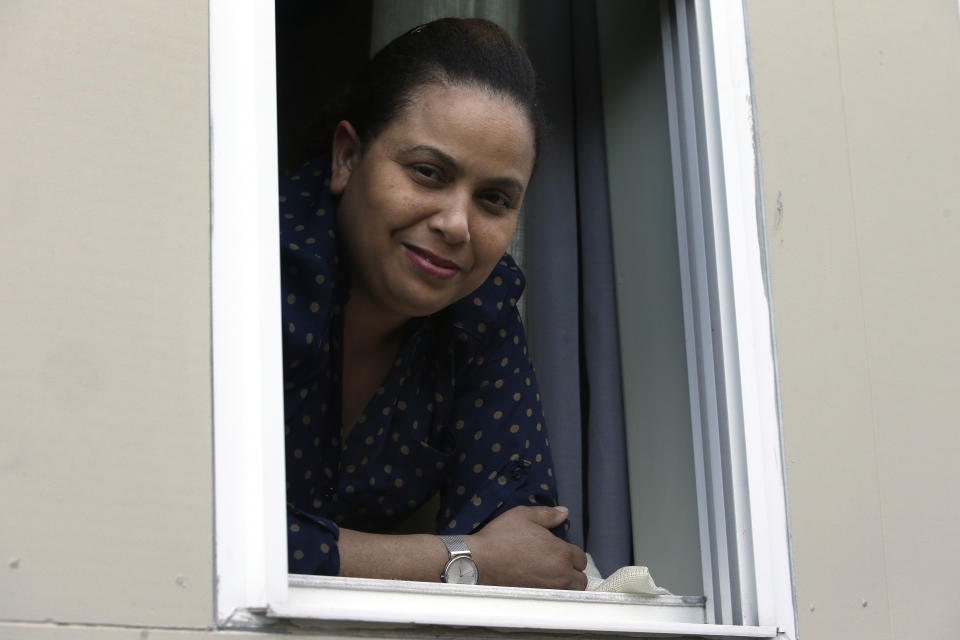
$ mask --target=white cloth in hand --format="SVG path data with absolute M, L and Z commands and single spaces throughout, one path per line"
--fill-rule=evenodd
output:
M 591 556 L 587 554 L 587 566 L 584 571 L 588 578 L 587 591 L 622 593 L 626 593 L 650 596 L 671 595 L 669 591 L 656 585 L 647 567 L 643 566 L 628 566 L 622 567 L 605 579 L 601 575 Z

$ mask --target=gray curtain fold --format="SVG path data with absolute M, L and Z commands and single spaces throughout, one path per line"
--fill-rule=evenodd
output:
M 535 0 L 527 4 L 527 49 L 543 84 L 543 105 L 550 122 L 550 130 L 538 154 L 538 164 L 526 195 L 526 325 L 529 345 L 537 371 L 549 430 L 560 499 L 570 510 L 571 529 L 568 535 L 571 542 L 584 546 L 583 515 L 580 384 L 579 313 L 580 307 L 575 139 L 570 62 L 572 54 L 569 3 L 550 0 Z
M 581 385 L 587 396 L 583 401 L 587 479 L 586 484 L 588 529 L 587 544 L 599 567 L 608 573 L 617 568 L 631 563 L 631 525 L 625 425 L 623 406 L 615 275 L 607 171 L 595 1 L 575 0 L 573 4 L 573 40 L 574 94 L 576 114 L 576 139 L 582 299 L 581 312 L 583 357 L 581 363 Z
M 595 1 L 558 2 L 538 0 L 527 4 L 528 51 L 544 83 L 544 105 L 553 128 L 540 153 L 539 167 L 527 197 L 526 271 L 528 280 L 527 324 L 530 344 L 542 390 L 561 502 L 571 509 L 570 540 L 589 551 L 604 575 L 632 562 L 630 509 L 613 257 Z

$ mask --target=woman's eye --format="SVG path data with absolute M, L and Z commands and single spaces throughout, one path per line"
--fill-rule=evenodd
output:
M 493 192 L 482 195 L 483 199 L 498 210 L 505 210 L 513 208 L 511 199 L 503 193 L 496 192 Z
M 416 177 L 430 181 L 442 181 L 442 174 L 437 168 L 429 165 L 413 165 L 412 170 L 416 176 Z

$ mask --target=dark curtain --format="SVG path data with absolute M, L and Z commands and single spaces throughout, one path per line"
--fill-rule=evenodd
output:
M 372 9 L 371 0 L 352 0 L 348 2 L 306 2 L 287 0 L 275 0 L 275 15 L 279 165 L 280 170 L 296 170 L 306 161 L 330 152 L 331 134 L 336 124 L 333 111 L 337 100 L 356 75 L 369 54 Z
M 632 562 L 630 509 L 611 230 L 595 1 L 591 0 L 535 0 L 527 4 L 527 50 L 544 83 L 544 106 L 551 124 L 526 201 L 526 247 L 525 270 L 528 281 L 526 316 L 530 345 L 542 391 L 561 503 L 571 508 L 570 541 L 583 546 L 591 554 L 604 575 Z

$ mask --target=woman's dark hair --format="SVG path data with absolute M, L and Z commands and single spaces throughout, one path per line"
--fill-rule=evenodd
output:
M 505 31 L 493 22 L 480 19 L 443 18 L 417 27 L 391 41 L 366 64 L 348 93 L 341 117 L 350 121 L 364 145 L 376 138 L 390 122 L 408 106 L 416 89 L 425 84 L 442 84 L 454 86 L 475 86 L 513 100 L 527 116 L 534 130 L 535 150 L 539 145 L 544 123 L 538 100 L 538 83 L 533 67 L 520 45 Z

